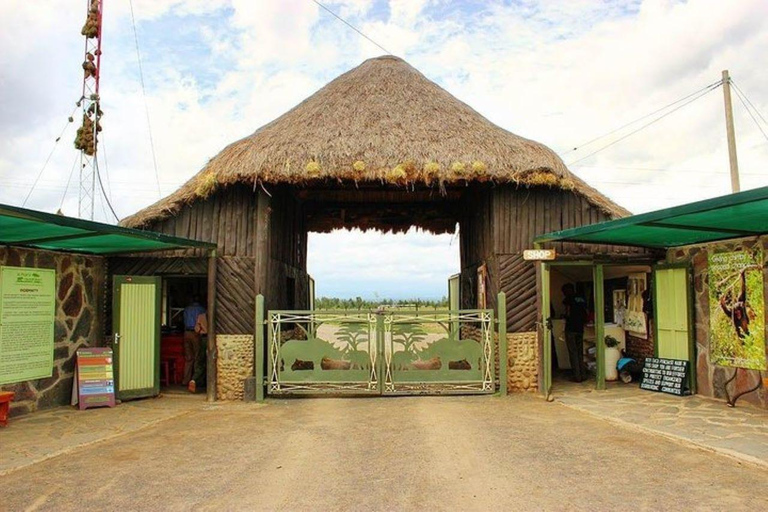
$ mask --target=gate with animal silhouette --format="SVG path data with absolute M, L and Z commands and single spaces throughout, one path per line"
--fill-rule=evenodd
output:
M 270 395 L 291 394 L 444 394 L 493 393 L 495 389 L 494 354 L 494 316 L 492 310 L 459 310 L 455 311 L 423 310 L 378 310 L 374 311 L 270 311 L 267 316 L 268 332 L 267 390 Z

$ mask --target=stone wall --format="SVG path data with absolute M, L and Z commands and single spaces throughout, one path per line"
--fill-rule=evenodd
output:
M 56 269 L 56 306 L 54 334 L 54 364 L 51 377 L 42 379 L 0 386 L 0 390 L 16 392 L 11 408 L 11 416 L 70 403 L 77 349 L 81 347 L 100 346 L 103 340 L 100 335 L 102 318 L 101 306 L 104 288 L 105 264 L 102 258 L 51 252 L 47 251 L 0 247 L 0 265 Z
M 539 351 L 537 345 L 538 336 L 536 331 L 529 332 L 511 333 L 507 334 L 508 352 L 508 366 L 507 383 L 509 392 L 513 392 L 538 391 L 538 370 L 539 364 L 538 357 Z
M 254 335 L 228 335 L 217 334 L 216 339 L 218 353 L 217 358 L 217 400 L 243 400 L 244 392 L 244 379 L 253 375 L 254 367 Z
M 762 244 L 764 253 L 768 252 L 768 237 L 762 237 L 758 240 L 752 239 L 718 243 L 701 246 L 695 246 L 679 249 L 669 249 L 667 256 L 667 262 L 693 262 L 695 325 L 697 390 L 699 394 L 716 398 L 725 399 L 724 383 L 733 373 L 735 369 L 712 365 L 709 356 L 709 310 L 708 253 L 713 252 L 733 251 L 745 248 L 751 248 L 758 244 Z M 761 372 L 750 370 L 739 371 L 739 375 L 735 382 L 728 385 L 731 395 L 754 387 L 761 379 Z M 764 408 L 768 408 L 768 390 L 763 387 L 757 391 L 743 396 L 739 401 L 745 401 Z M 764 292 L 768 298 L 768 277 L 764 266 Z
M 538 357 L 537 332 L 507 333 L 507 380 L 508 392 L 538 391 L 538 368 L 539 364 Z M 494 331 L 493 335 L 494 351 L 494 372 L 497 383 L 499 379 L 500 352 L 498 332 Z M 474 339 L 480 343 L 481 337 L 480 328 L 470 325 L 463 325 L 461 339 Z

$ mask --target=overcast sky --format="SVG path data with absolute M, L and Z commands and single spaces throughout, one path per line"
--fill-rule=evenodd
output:
M 728 193 L 730 186 L 721 89 L 717 90 L 634 135 L 584 160 L 579 160 L 624 135 L 629 129 L 585 147 L 581 144 L 717 81 L 725 67 L 755 106 L 768 118 L 768 3 L 764 0 L 531 1 L 353 0 L 326 5 L 498 125 L 517 134 L 543 142 L 559 153 L 574 172 L 632 211 L 641 212 Z M 160 191 L 154 173 L 128 0 L 105 0 L 102 78 L 103 151 L 108 158 L 109 184 L 114 206 L 121 218 L 169 193 L 197 171 L 226 144 L 247 135 L 301 101 L 337 75 L 383 52 L 308 0 L 133 0 L 145 75 L 146 91 L 159 171 Z M 80 96 L 85 0 L 2 0 L 0 10 L 0 202 L 20 206 Z M 449 236 L 344 233 L 311 237 L 309 271 L 315 276 L 319 295 L 431 297 L 444 295 L 447 277 L 458 271 L 458 241 Z M 66 186 L 77 155 L 71 144 L 76 126 L 69 126 L 26 206 L 77 215 L 77 176 Z M 737 99 L 733 98 L 743 189 L 768 185 L 768 143 Z M 97 220 L 110 220 L 100 202 L 96 208 Z

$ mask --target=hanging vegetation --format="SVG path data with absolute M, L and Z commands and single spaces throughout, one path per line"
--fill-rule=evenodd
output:
M 94 61 L 95 61 L 94 55 L 89 52 L 86 55 L 86 60 L 83 62 L 82 67 L 84 71 L 85 79 L 92 78 L 96 78 L 98 71 Z
M 95 153 L 97 140 L 95 135 L 102 130 L 100 123 L 97 120 L 95 130 L 94 129 L 94 121 L 87 115 L 83 115 L 83 124 L 77 131 L 74 143 L 75 148 L 82 151 L 89 156 L 93 156 Z
M 98 0 L 93 0 L 91 3 L 86 22 L 81 31 L 81 34 L 88 38 L 95 38 L 99 36 L 99 11 Z
M 308 176 L 314 178 L 319 177 L 321 173 L 321 167 L 319 163 L 313 160 L 307 163 L 306 167 L 306 171 Z
M 218 180 L 216 174 L 213 172 L 209 172 L 205 174 L 199 182 L 196 191 L 197 196 L 204 199 L 210 196 L 216 189 L 218 185 Z

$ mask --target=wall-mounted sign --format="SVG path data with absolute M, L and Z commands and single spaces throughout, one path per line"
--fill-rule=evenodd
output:
M 5 384 L 51 377 L 53 367 L 55 302 L 55 270 L 32 268 L 2 266 L 0 270 L 0 384 Z
M 113 365 L 113 351 L 109 348 L 87 348 L 77 350 L 77 380 L 79 409 L 83 410 L 90 407 L 115 406 L 114 374 Z
M 689 380 L 688 375 L 689 362 L 684 360 L 667 359 L 657 358 L 646 358 L 644 363 L 642 380 L 639 388 L 652 391 L 663 392 L 680 396 L 691 394 L 688 385 Z
M 766 370 L 766 351 L 764 289 L 764 256 L 762 248 L 758 247 L 752 250 L 716 253 L 709 253 L 709 294 L 710 356 L 712 363 L 716 365 L 757 370 Z
M 553 249 L 533 249 L 531 250 L 524 250 L 523 255 L 524 260 L 529 261 L 551 261 L 556 259 L 556 251 Z

